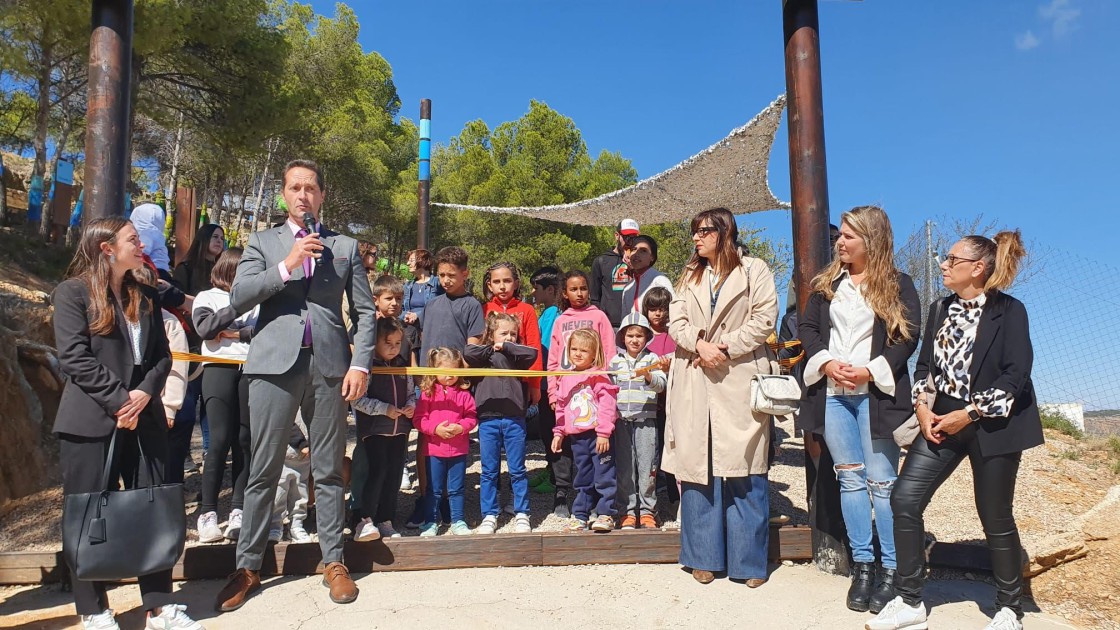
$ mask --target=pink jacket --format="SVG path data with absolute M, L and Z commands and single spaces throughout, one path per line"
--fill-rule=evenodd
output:
M 555 410 L 557 420 L 553 431 L 556 436 L 576 435 L 593 429 L 599 437 L 608 437 L 612 435 L 617 417 L 617 406 L 616 399 L 619 388 L 612 384 L 608 376 L 575 374 L 557 377 L 557 402 Z
M 469 391 L 454 387 L 448 387 L 436 382 L 431 395 L 423 392 L 415 410 L 415 424 L 426 437 L 421 443 L 422 452 L 430 456 L 447 458 L 469 454 L 469 434 L 477 425 L 477 417 L 475 403 Z M 447 441 L 435 434 L 436 428 L 444 422 L 462 425 L 463 432 Z
M 569 308 L 559 315 L 553 324 L 547 367 L 548 371 L 572 369 L 567 354 L 567 344 L 572 331 L 583 328 L 591 328 L 598 332 L 602 343 L 605 361 L 616 354 L 615 343 L 615 333 L 606 314 L 595 306 L 590 305 L 581 309 Z M 556 392 L 559 377 L 548 377 L 548 397 L 554 408 L 558 410 Z M 596 367 L 605 370 L 605 366 Z

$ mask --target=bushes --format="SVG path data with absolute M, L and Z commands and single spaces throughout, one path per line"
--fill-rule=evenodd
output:
M 1042 411 L 1041 418 L 1043 427 L 1057 431 L 1061 433 L 1077 439 L 1081 439 L 1085 436 L 1080 429 L 1064 416 L 1060 414 L 1046 411 Z

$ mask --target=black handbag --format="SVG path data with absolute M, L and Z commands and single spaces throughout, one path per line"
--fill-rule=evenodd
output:
M 157 486 L 155 466 L 141 451 L 140 466 L 148 466 L 150 486 L 123 491 L 109 490 L 110 475 L 116 452 L 118 431 L 114 431 L 100 483 L 102 491 L 65 495 L 62 528 L 64 558 L 81 581 L 112 581 L 136 577 L 171 569 L 182 555 L 185 544 L 186 522 L 182 484 L 162 484 L 162 473 Z

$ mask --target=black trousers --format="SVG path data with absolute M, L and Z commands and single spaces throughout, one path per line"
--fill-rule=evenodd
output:
M 166 483 L 184 483 L 184 462 L 190 453 L 191 443 L 198 413 L 198 408 L 201 403 L 201 376 L 193 380 L 188 381 L 183 403 L 175 418 L 174 426 L 168 430 L 167 438 L 168 442 L 168 453 L 165 477 Z M 200 418 L 205 419 L 206 415 L 203 408 Z
M 556 422 L 555 412 L 548 401 L 545 379 L 542 379 L 542 399 L 538 406 L 539 412 L 537 419 L 538 437 L 542 442 L 546 460 L 550 473 L 550 479 L 556 489 L 556 502 L 568 501 L 572 494 L 573 458 L 569 440 L 564 440 L 562 449 L 560 453 L 554 453 L 551 448 L 553 432 Z
M 372 519 L 375 524 L 395 520 L 401 476 L 408 444 L 408 434 L 390 436 L 370 435 L 360 441 L 367 455 L 368 467 L 368 474 L 363 491 L 361 510 L 364 516 Z
M 232 450 L 232 467 L 231 471 L 233 486 L 232 509 L 243 509 L 244 495 L 249 471 L 248 460 L 251 449 L 251 434 L 249 421 L 248 382 L 237 365 L 208 364 L 201 375 L 203 404 L 210 428 L 211 443 L 206 455 L 202 481 L 200 511 L 204 513 L 216 510 L 218 498 L 224 476 L 226 457 Z
M 151 459 L 157 476 L 162 474 L 167 455 L 167 435 L 166 422 L 161 409 L 157 411 L 151 406 L 142 413 L 136 430 L 119 432 L 117 453 L 110 478 L 110 485 L 117 484 L 123 479 L 125 488 L 145 487 L 152 482 L 147 466 L 139 466 L 139 454 L 142 447 L 145 456 Z M 112 434 L 99 439 L 60 433 L 59 438 L 63 494 L 78 494 L 100 491 L 99 485 Z M 105 583 L 79 580 L 71 568 L 71 582 L 78 615 L 93 615 L 109 608 Z M 171 602 L 172 570 L 137 577 L 145 610 L 161 607 Z
M 991 552 L 993 572 L 997 587 L 996 608 L 1009 607 L 1021 618 L 1022 577 L 1020 540 L 1013 514 L 1013 503 L 1016 479 L 1022 452 L 986 457 L 980 451 L 975 425 L 970 425 L 956 435 L 949 436 L 940 444 L 931 444 L 920 435 L 909 450 L 901 471 L 894 485 L 891 501 L 893 511 L 897 564 L 895 592 L 911 606 L 920 603 L 925 573 L 924 543 L 925 537 L 923 513 L 936 491 L 966 456 L 969 460 L 974 478 L 974 491 L 976 507 Z M 940 415 L 964 407 L 965 403 L 942 395 L 937 398 L 933 412 Z
M 667 420 L 666 415 L 666 394 L 662 393 L 658 395 L 658 403 L 656 419 L 658 441 L 657 446 L 657 454 L 655 460 L 655 464 L 659 475 L 663 476 L 667 497 L 672 504 L 680 501 L 680 494 L 675 476 L 672 474 L 661 470 L 661 455 L 664 445 L 664 434 Z

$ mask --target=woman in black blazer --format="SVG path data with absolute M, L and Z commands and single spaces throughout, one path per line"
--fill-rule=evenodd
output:
M 159 482 L 148 478 L 148 467 L 138 466 L 140 448 L 161 474 L 167 455 L 166 425 L 160 395 L 172 364 L 155 288 L 140 284 L 132 272 L 143 266 L 143 247 L 134 226 L 126 219 L 116 217 L 94 220 L 86 227 L 66 279 L 52 293 L 56 346 L 65 383 L 53 429 L 59 439 L 64 494 L 97 492 L 113 432 L 119 432 L 117 456 L 112 468 L 114 483 L 123 475 L 125 488 L 134 486 L 139 474 L 143 485 Z M 144 606 L 159 627 L 193 629 L 201 628 L 184 613 L 185 607 L 171 604 L 171 570 L 138 577 Z M 77 611 L 85 628 L 117 629 L 107 600 L 105 583 L 79 580 L 72 571 L 72 582 Z
M 797 423 L 802 430 L 822 436 L 832 457 L 841 491 L 840 501 L 853 561 L 846 606 L 852 610 L 878 612 L 892 599 L 896 560 L 890 494 L 897 475 L 900 449 L 893 439 L 893 431 L 911 415 L 910 386 L 907 362 L 917 346 L 920 323 L 920 303 L 911 278 L 895 268 L 892 226 L 885 212 L 877 206 L 863 206 L 843 214 L 833 262 L 814 279 L 812 293 L 797 329 L 808 359 L 801 377 L 805 388 Z M 876 581 L 873 521 L 879 534 L 881 570 Z
M 921 598 L 924 576 L 924 510 L 941 484 L 964 458 L 969 458 L 974 478 L 975 501 L 992 557 L 993 574 L 997 584 L 996 613 L 989 630 L 1020 630 L 1022 613 L 1021 545 L 1013 515 L 1015 482 L 1022 452 L 1045 441 L 1030 375 L 1033 357 L 1026 310 L 1021 302 L 1001 292 L 1012 284 L 1025 251 L 1018 231 L 1004 231 L 991 238 L 969 235 L 955 244 L 941 264 L 944 284 L 956 294 L 938 301 L 930 307 L 926 333 L 916 366 L 912 399 L 922 433 L 910 448 L 892 497 L 898 558 L 895 598 L 866 628 L 876 630 L 925 625 L 927 612 Z

